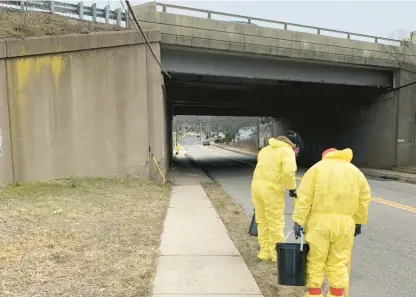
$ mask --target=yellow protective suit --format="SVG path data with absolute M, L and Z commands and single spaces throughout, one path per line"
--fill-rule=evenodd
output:
M 351 163 L 353 154 L 351 149 L 345 149 L 340 151 L 336 150 L 326 154 L 321 161 L 316 164 L 305 173 L 297 192 L 298 197 L 292 218 L 297 224 L 305 226 L 305 240 L 310 246 L 307 261 L 307 288 L 321 288 L 326 273 L 331 291 L 334 291 L 327 296 L 344 296 L 343 289 L 347 286 L 349 277 L 347 267 L 354 240 L 355 224 L 367 224 L 368 208 L 371 197 L 370 188 L 366 179 L 360 170 Z M 307 294 L 307 296 L 323 296 L 319 295 Z
M 260 247 L 260 252 L 257 257 L 263 260 L 268 260 L 277 261 L 277 256 L 275 246 L 277 242 L 284 242 L 285 239 L 283 231 L 284 225 L 284 209 L 285 205 L 284 196 L 284 188 L 292 189 L 296 189 L 296 184 L 295 175 L 297 168 L 295 154 L 293 150 L 295 145 L 286 137 L 280 136 L 281 137 L 269 139 L 269 145 L 264 148 L 259 152 L 257 165 L 254 174 L 251 189 L 252 199 L 255 209 L 256 222 L 258 226 L 258 239 Z

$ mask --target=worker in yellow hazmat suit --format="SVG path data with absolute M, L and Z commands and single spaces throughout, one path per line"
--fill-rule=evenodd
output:
M 285 206 L 284 193 L 285 186 L 289 190 L 289 194 L 292 198 L 296 196 L 296 185 L 295 174 L 297 169 L 295 151 L 298 137 L 292 130 L 287 135 L 269 139 L 269 145 L 265 147 L 259 152 L 258 157 L 257 165 L 254 172 L 251 188 L 252 201 L 255 207 L 255 216 L 258 229 L 258 238 L 260 249 L 258 256 L 259 260 L 272 261 L 277 262 L 276 243 L 285 241 L 283 230 L 284 226 L 284 208 Z
M 298 189 L 298 196 L 293 215 L 295 235 L 300 236 L 303 224 L 305 229 L 305 241 L 311 246 L 307 258 L 307 283 L 308 291 L 306 296 L 322 296 L 321 289 L 324 279 L 324 273 L 327 277 L 330 287 L 329 296 L 344 296 L 344 290 L 348 283 L 349 276 L 347 267 L 355 236 L 361 234 L 361 225 L 367 223 L 368 207 L 371 198 L 370 187 L 363 173 L 351 163 L 353 153 L 351 149 L 338 150 L 330 149 L 323 153 L 322 160 L 309 169 L 305 174 Z
M 175 150 L 177 156 L 179 152 L 180 151 L 180 147 L 179 143 L 176 143 Z

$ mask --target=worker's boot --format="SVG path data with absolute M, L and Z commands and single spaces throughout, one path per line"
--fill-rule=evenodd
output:
M 273 263 L 277 263 L 277 251 L 276 246 L 275 244 L 271 250 L 271 260 Z
M 264 261 L 272 261 L 272 256 L 269 252 L 261 251 L 260 251 L 257 256 L 258 259 Z
M 327 297 L 343 297 L 344 295 L 344 288 L 330 288 L 329 295 L 328 293 Z
M 306 293 L 305 297 L 325 297 L 322 295 L 321 288 L 308 288 L 308 292 Z

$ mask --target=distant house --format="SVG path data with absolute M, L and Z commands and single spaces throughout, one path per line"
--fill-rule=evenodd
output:
M 251 138 L 254 133 L 256 133 L 256 127 L 242 127 L 244 128 L 240 128 L 238 133 L 236 136 L 236 141 L 241 141 L 246 140 Z
M 225 138 L 225 134 L 218 129 L 212 128 L 210 131 L 210 135 L 211 137 L 220 138 Z

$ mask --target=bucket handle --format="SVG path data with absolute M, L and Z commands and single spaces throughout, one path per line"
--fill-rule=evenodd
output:
M 302 253 L 303 249 L 304 241 L 304 237 L 303 226 L 301 229 L 301 243 L 300 250 Z M 295 233 L 294 232 L 293 230 L 289 232 L 288 233 L 286 236 L 285 241 L 287 241 L 290 235 Z

